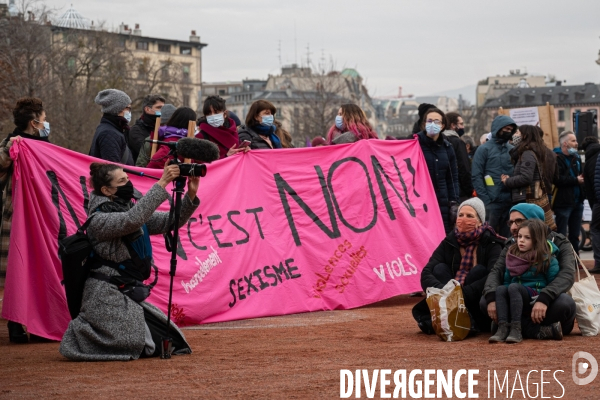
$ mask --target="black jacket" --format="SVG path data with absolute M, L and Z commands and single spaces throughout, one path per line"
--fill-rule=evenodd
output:
M 105 117 L 102 117 L 101 121 L 96 130 L 89 153 L 90 156 L 96 157 L 107 161 L 129 165 L 134 165 L 132 156 L 126 142 L 125 136 L 121 130 L 111 121 Z
M 538 299 L 541 303 L 548 305 L 561 294 L 566 292 L 573 286 L 577 266 L 572 246 L 568 239 L 563 235 L 552 231 L 548 229 L 548 234 L 547 239 L 551 241 L 558 247 L 559 251 L 557 258 L 559 265 L 559 270 L 558 274 L 554 280 L 540 292 Z M 495 301 L 496 288 L 503 284 L 506 265 L 506 254 L 510 245 L 514 243 L 514 238 L 511 238 L 503 249 L 487 279 L 483 291 L 483 295 L 488 303 Z
M 443 288 L 443 284 L 434 277 L 433 270 L 436 265 L 443 263 L 450 266 L 454 276 L 458 272 L 462 258 L 459 245 L 453 230 L 450 232 L 433 253 L 429 261 L 421 272 L 421 286 L 425 292 L 428 287 Z M 503 248 L 503 240 L 493 234 L 489 231 L 485 231 L 482 235 L 476 253 L 476 261 L 478 265 L 484 265 L 487 269 L 488 273 L 492 270 Z M 482 295 L 487 278 L 483 278 L 462 288 L 465 299 L 465 302 L 478 302 Z
M 456 132 L 447 130 L 443 134 L 453 147 L 455 153 L 458 171 L 458 176 L 460 196 L 462 198 L 472 198 L 473 188 L 471 176 L 471 161 L 468 154 L 465 142 L 461 139 Z
M 579 184 L 577 177 L 583 172 L 581 161 L 579 156 L 568 156 L 563 154 L 560 149 L 556 149 L 555 151 L 557 163 L 557 172 L 554 183 L 556 187 L 556 195 L 553 196 L 553 208 L 558 207 L 571 207 L 575 205 L 575 188 L 579 187 L 578 203 L 582 203 L 585 197 L 585 193 L 584 186 Z
M 417 135 L 419 143 L 425 158 L 432 183 L 435 191 L 442 217 L 446 233 L 450 232 L 453 227 L 450 221 L 450 209 L 449 205 L 450 201 L 454 201 L 458 202 L 459 198 L 458 179 L 458 174 L 455 154 L 451 144 L 441 134 L 435 142 L 427 136 L 425 132 L 419 132 Z
M 538 163 L 538 159 L 532 150 L 525 150 L 519 158 L 517 155 L 516 148 L 511 149 L 511 159 L 515 165 L 513 176 L 509 178 L 505 181 L 504 185 L 510 189 L 521 189 L 525 191 L 527 187 L 531 185 L 536 181 L 540 181 L 540 169 Z M 549 188 L 546 191 L 547 195 L 550 190 Z
M 259 134 L 250 128 L 245 125 L 238 126 L 238 135 L 240 145 L 243 141 L 247 140 L 251 142 L 250 147 L 252 149 L 272 149 L 268 142 L 262 138 Z
M 586 195 L 591 207 L 595 204 L 596 200 L 596 196 L 594 188 L 594 184 L 595 172 L 598 155 L 600 152 L 600 144 L 589 144 L 585 151 L 584 177 L 584 184 Z
M 155 127 L 147 124 L 140 117 L 136 122 L 131 128 L 128 135 L 128 145 L 132 153 L 134 161 L 136 161 L 138 157 L 139 153 L 143 147 L 145 139 L 150 138 L 151 133 Z

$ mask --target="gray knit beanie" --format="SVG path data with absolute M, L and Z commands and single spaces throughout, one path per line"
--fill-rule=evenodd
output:
M 118 115 L 122 111 L 129 105 L 131 104 L 131 100 L 129 96 L 124 92 L 116 89 L 105 89 L 98 93 L 95 99 L 95 103 L 102 106 L 102 113 Z
M 469 206 L 473 208 L 478 215 L 481 222 L 483 223 L 485 220 L 486 215 L 484 203 L 479 198 L 476 197 L 469 199 L 461 203 L 458 209 L 458 213 L 463 206 Z
M 176 109 L 175 105 L 170 104 L 166 104 L 162 107 L 161 112 L 161 124 L 166 124 L 167 122 L 171 117 Z

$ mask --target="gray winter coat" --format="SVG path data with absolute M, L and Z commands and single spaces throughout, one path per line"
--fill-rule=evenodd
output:
M 59 350 L 62 355 L 72 360 L 89 361 L 131 360 L 139 358 L 143 351 L 154 346 L 149 330 L 145 322 L 144 311 L 166 323 L 166 317 L 158 308 L 146 302 L 137 303 L 119 291 L 114 284 L 88 277 L 85 285 L 81 309 L 78 317 L 71 321 L 62 339 Z M 166 232 L 169 226 L 169 213 L 155 211 L 169 196 L 168 192 L 156 183 L 129 211 L 108 213 L 96 212 L 100 204 L 111 200 L 107 197 L 91 192 L 88 215 L 96 214 L 87 231 L 96 254 L 105 259 L 118 263 L 130 258 L 129 253 L 121 238 L 138 230 L 145 224 L 150 234 L 160 234 Z M 200 204 L 197 198 L 192 202 L 186 194 L 182 203 L 180 227 L 184 225 Z M 119 275 L 118 271 L 106 265 L 94 271 L 110 276 Z M 173 323 L 170 328 L 183 335 Z
M 493 203 L 502 204 L 511 204 L 511 194 L 509 189 L 501 183 L 501 175 L 513 175 L 514 170 L 509 153 L 513 146 L 507 143 L 501 143 L 497 138 L 497 133 L 504 127 L 510 125 L 516 125 L 514 121 L 509 117 L 501 115 L 495 118 L 492 124 L 492 139 L 479 146 L 473 158 L 472 167 L 472 183 L 477 195 L 483 202 L 487 206 Z M 485 178 L 489 174 L 493 180 L 492 186 L 486 184 Z
M 537 159 L 533 151 L 527 149 L 516 162 L 514 170 L 514 175 L 505 181 L 504 185 L 510 189 L 523 189 L 524 193 L 527 187 L 531 185 L 536 181 L 540 181 L 539 165 L 537 163 Z M 549 190 L 548 188 L 545 193 L 548 194 Z

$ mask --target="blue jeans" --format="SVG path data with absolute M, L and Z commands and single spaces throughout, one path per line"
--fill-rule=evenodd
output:
M 562 234 L 568 237 L 568 238 L 577 253 L 579 250 L 579 236 L 581 232 L 581 227 L 583 211 L 584 208 L 583 203 L 579 203 L 571 207 L 555 207 L 554 211 L 556 218 L 557 231 Z

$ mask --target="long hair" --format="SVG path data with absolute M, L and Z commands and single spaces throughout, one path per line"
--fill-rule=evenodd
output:
M 247 127 L 251 127 L 256 126 L 260 124 L 256 119 L 256 118 L 262 111 L 267 109 L 271 111 L 271 114 L 275 117 L 277 110 L 273 104 L 268 101 L 264 100 L 257 100 L 251 105 L 246 118 L 245 122 Z
M 292 137 L 290 133 L 286 130 L 283 127 L 281 122 L 277 120 L 274 120 L 274 124 L 276 127 L 275 135 L 278 136 L 281 142 L 282 146 L 282 148 L 291 148 L 293 147 L 292 142 Z
M 535 253 L 532 264 L 536 266 L 537 273 L 545 273 L 548 269 L 550 263 L 551 251 L 547 241 L 548 229 L 546 223 L 538 219 L 532 219 L 523 221 L 519 228 L 519 232 L 524 228 L 528 228 L 532 243 L 532 249 Z M 520 256 L 524 253 L 518 249 L 518 243 L 514 243 L 509 249 L 508 252 L 516 256 Z
M 348 131 L 353 132 L 358 139 L 378 139 L 377 133 L 373 129 L 364 112 L 360 107 L 354 104 L 342 104 L 341 107 L 344 126 L 344 131 L 339 130 L 334 124 L 329 130 L 327 134 L 327 141 L 330 145 L 335 137 L 335 136 Z
M 539 172 L 545 171 L 544 167 L 546 159 L 546 147 L 540 135 L 539 130 L 536 126 L 530 125 L 520 125 L 519 129 L 522 138 L 520 143 L 516 146 L 516 155 L 517 159 L 521 157 L 524 152 L 528 150 L 532 151 L 536 156 L 539 163 Z

